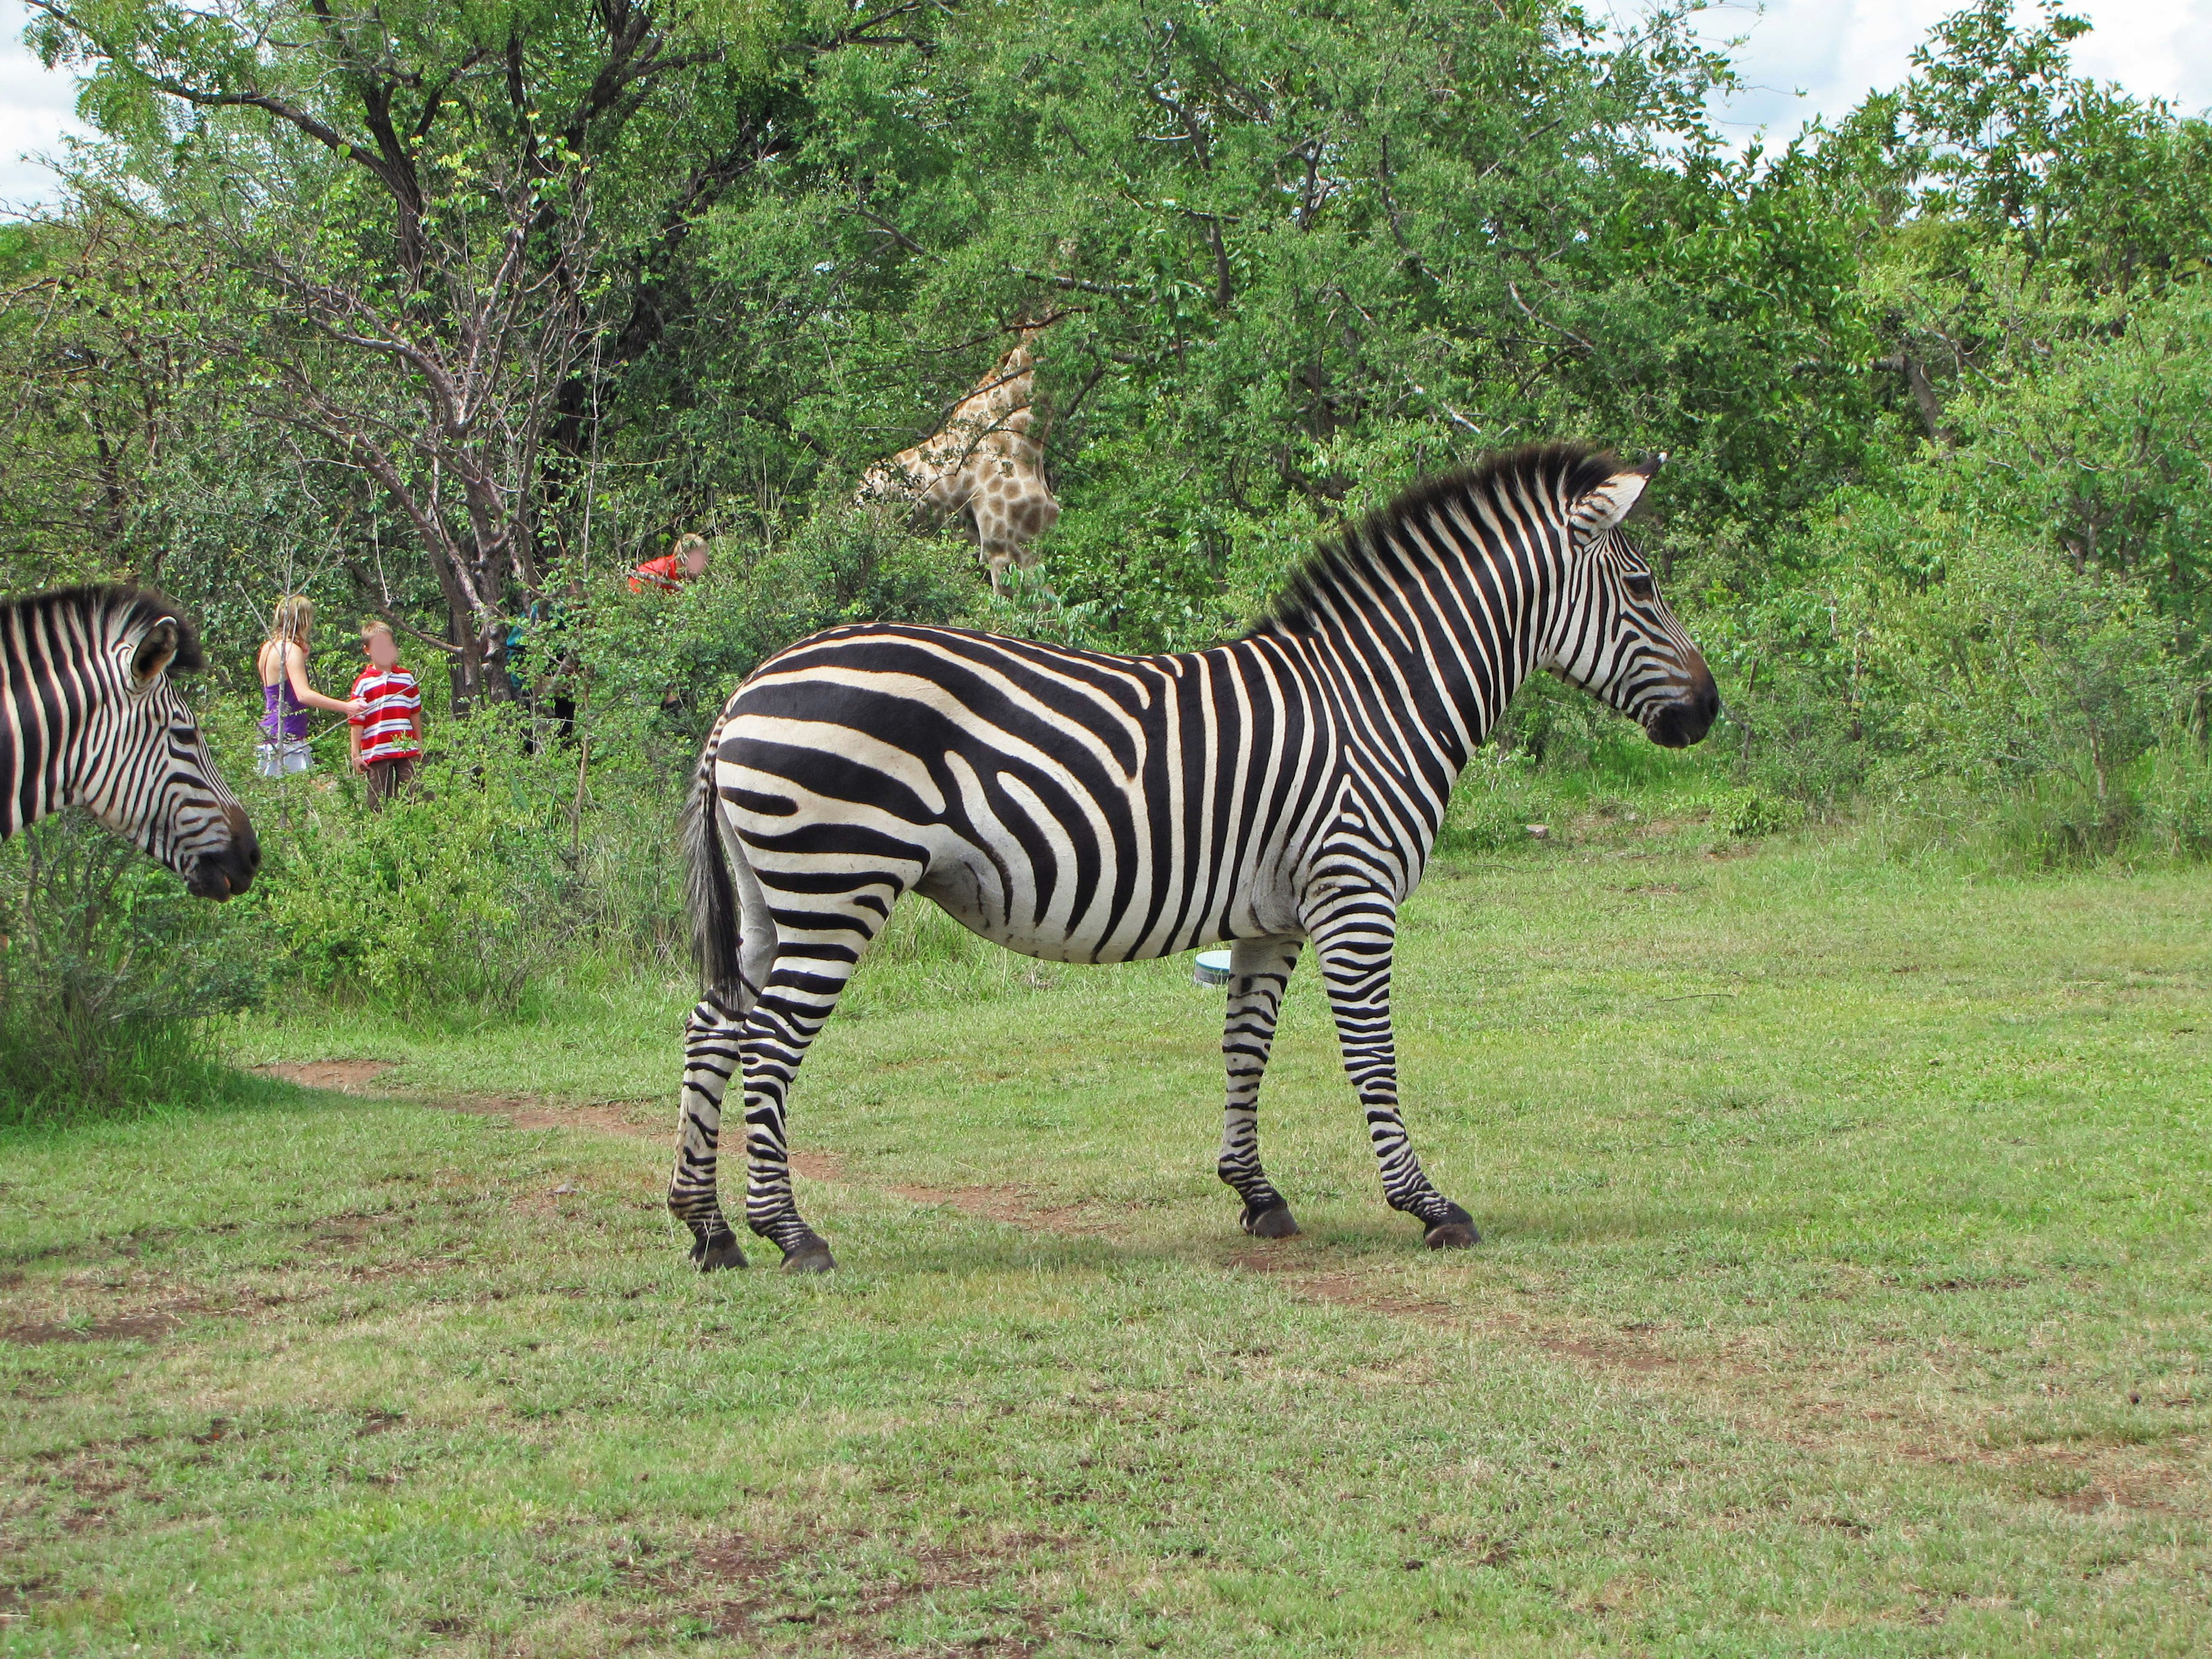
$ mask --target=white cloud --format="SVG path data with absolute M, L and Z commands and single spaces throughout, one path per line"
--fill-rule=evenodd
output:
M 1726 131 L 1746 139 L 1757 129 L 1784 140 L 1816 114 L 1833 120 L 1849 112 L 1870 90 L 1893 88 L 1908 76 L 1911 52 L 1943 16 L 1964 8 L 1968 0 L 1768 0 L 1762 15 L 1753 0 L 1725 0 L 1705 12 L 1699 32 L 1709 42 L 1749 35 L 1735 56 L 1747 88 L 1717 112 Z M 2118 85 L 2136 96 L 2165 98 L 2192 115 L 2212 106 L 2212 0 L 2070 0 L 2063 9 L 2089 20 L 2094 32 L 2073 43 L 2075 71 Z M 2015 13 L 2025 22 L 2033 16 L 2033 8 L 2021 4 Z
M 61 155 L 64 134 L 86 135 L 75 118 L 76 89 L 70 75 L 48 71 L 21 40 L 24 9 L 11 2 L 0 6 L 0 209 L 21 209 L 52 204 L 59 193 L 52 171 L 24 157 L 31 154 Z

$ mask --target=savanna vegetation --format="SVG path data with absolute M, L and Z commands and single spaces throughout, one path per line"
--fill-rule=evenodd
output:
M 0 848 L 0 1649 L 10 1653 L 2194 1653 L 2206 1645 L 2205 1194 L 2212 690 L 2212 126 L 2074 74 L 2063 12 L 1971 4 L 1845 119 L 1742 149 L 1711 121 L 1734 71 L 1670 4 L 1629 23 L 1549 0 L 894 0 L 858 4 L 27 0 L 37 48 L 79 75 L 97 142 L 71 150 L 63 207 L 0 228 L 0 591 L 111 576 L 161 584 L 204 622 L 203 721 L 268 854 L 252 893 L 218 908 L 70 817 Z M 1255 1247 L 1211 1173 L 1219 1007 L 1176 963 L 1094 972 L 1010 957 L 902 906 L 793 1096 L 805 1204 L 844 1264 L 834 1284 L 689 1275 L 659 1199 L 689 971 L 675 805 L 707 722 L 742 674 L 782 643 L 848 618 L 960 622 L 1127 651 L 1194 647 L 1238 631 L 1312 540 L 1429 471 L 1563 435 L 1667 455 L 1638 529 L 1728 702 L 1706 744 L 1674 756 L 1550 682 L 1531 685 L 1461 783 L 1432 880 L 1410 907 L 1396 1000 L 1415 1138 L 1487 1236 L 1474 1256 L 1419 1257 L 1384 1211 L 1317 1003 L 1294 986 L 1262 1121 L 1305 1237 Z M 852 504 L 864 469 L 928 433 L 1016 336 L 1038 324 L 1036 402 L 1060 517 L 1036 580 L 994 594 L 961 538 Z M 429 692 L 421 791 L 372 816 L 331 730 L 307 778 L 255 778 L 253 647 L 288 592 L 318 600 L 317 685 L 351 679 L 356 617 L 387 619 Z M 679 592 L 631 592 L 627 573 L 697 530 L 714 562 Z
M 1984 0 L 1941 23 L 1905 81 L 1834 124 L 1737 150 L 1710 119 L 1734 72 L 1671 3 L 1624 27 L 1554 0 L 826 6 L 539 0 L 483 7 L 32 0 L 31 41 L 78 76 L 97 141 L 71 149 L 63 208 L 0 231 L 0 554 L 9 589 L 94 574 L 158 581 L 204 618 L 217 665 L 204 697 L 234 775 L 245 771 L 253 647 L 279 591 L 319 601 L 323 679 L 349 679 L 355 616 L 388 618 L 434 688 L 430 803 L 366 823 L 344 779 L 256 799 L 272 874 L 209 933 L 284 997 L 495 1012 L 553 977 L 668 968 L 681 929 L 670 854 L 674 793 L 712 711 L 753 663 L 810 629 L 845 618 L 955 619 L 1130 651 L 1197 646 L 1237 630 L 1314 538 L 1419 476 L 1503 445 L 1571 435 L 1670 457 L 1643 530 L 1672 596 L 1718 670 L 1729 715 L 1684 771 L 1739 832 L 1903 811 L 2003 862 L 2195 859 L 2212 842 L 2208 734 L 2212 127 L 2072 72 L 2079 20 Z M 851 504 L 865 467 L 933 428 L 1022 325 L 1042 325 L 1036 410 L 1063 518 L 1042 545 L 1044 581 L 994 597 L 961 544 Z M 1625 747 L 1612 720 L 1547 684 L 1531 688 L 1482 764 L 1467 833 L 1496 843 L 1544 816 L 1544 792 Z M 714 538 L 714 568 L 679 593 L 629 592 L 626 573 L 689 530 Z

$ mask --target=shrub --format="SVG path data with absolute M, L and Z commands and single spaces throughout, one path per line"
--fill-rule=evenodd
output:
M 176 878 L 80 813 L 70 812 L 31 827 L 0 854 L 0 1120 L 17 1123 L 204 1097 L 222 1086 L 210 1019 L 254 1006 L 262 994 L 270 960 L 264 939 L 245 904 L 218 905 L 192 897 Z
M 1790 826 L 1798 817 L 1789 803 L 1756 787 L 1733 791 L 1717 804 L 1711 820 L 1714 830 L 1729 839 L 1750 840 L 1772 835 Z
M 270 862 L 264 902 L 275 944 L 271 956 L 287 975 L 324 994 L 410 1010 L 460 1004 L 486 1011 L 511 1009 L 530 981 L 577 950 L 674 956 L 678 935 L 672 813 L 635 791 L 599 801 L 577 788 L 578 756 L 557 745 L 527 747 L 524 710 L 495 705 L 463 721 L 437 723 L 413 791 L 372 814 L 357 779 L 329 772 L 254 791 Z M 294 792 L 286 811 L 267 804 L 279 787 Z
M 1462 774 L 1439 834 L 1437 851 L 1443 855 L 1495 853 L 1529 843 L 1528 824 L 1549 817 L 1553 802 L 1539 781 L 1540 762 L 1526 750 L 1509 750 L 1493 744 L 1479 750 Z
M 2202 735 L 2182 731 L 2170 733 L 2142 765 L 2139 821 L 2141 836 L 2149 845 L 2169 856 L 2195 858 L 2212 857 L 2212 755 L 2209 755 Z
M 949 537 L 918 537 L 892 514 L 842 505 L 814 515 L 781 543 L 749 548 L 732 537 L 716 544 L 711 574 L 675 592 L 629 593 L 621 582 L 598 584 L 574 606 L 568 633 L 588 685 L 587 697 L 599 731 L 632 753 L 688 773 L 711 720 L 736 687 L 763 659 L 802 637 L 841 623 L 875 621 L 943 623 L 962 620 L 988 595 L 972 550 Z

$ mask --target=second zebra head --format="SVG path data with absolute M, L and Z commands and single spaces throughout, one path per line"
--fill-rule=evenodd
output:
M 1718 689 L 1706 664 L 1658 590 L 1655 576 L 1622 523 L 1664 456 L 1626 469 L 1575 481 L 1583 486 L 1566 518 L 1563 592 L 1536 664 L 1607 702 L 1637 721 L 1654 742 L 1674 749 L 1695 744 L 1705 735 L 1721 707 Z

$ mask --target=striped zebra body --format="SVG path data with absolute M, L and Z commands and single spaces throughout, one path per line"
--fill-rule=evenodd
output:
M 1432 1245 L 1474 1243 L 1472 1220 L 1421 1171 L 1399 1110 L 1388 992 L 1397 906 L 1419 881 L 1458 772 L 1528 672 L 1548 667 L 1609 697 L 1668 744 L 1701 737 L 1718 703 L 1711 677 L 1616 526 L 1649 476 L 1577 448 L 1525 452 L 1421 488 L 1317 557 L 1267 621 L 1245 639 L 1198 653 L 1130 659 L 933 627 L 859 626 L 816 635 L 766 663 L 734 696 L 706 749 L 695 820 L 695 901 L 707 988 L 689 1025 L 681 1139 L 670 1206 L 690 1224 L 702 1268 L 743 1261 L 715 1193 L 723 1092 L 739 1075 L 748 1133 L 747 1222 L 797 1269 L 827 1267 L 830 1256 L 792 1203 L 785 1130 L 786 1098 L 804 1054 L 898 897 L 917 891 L 983 936 L 1030 956 L 1093 963 L 1145 958 L 1233 940 L 1224 1044 L 1229 1089 L 1218 1172 L 1244 1200 L 1243 1225 L 1266 1237 L 1297 1231 L 1258 1157 L 1256 1098 L 1285 987 L 1304 943 L 1314 945 L 1390 1205 L 1419 1218 Z
M 154 590 L 103 585 L 33 595 L 0 605 L 0 840 L 64 806 L 79 805 L 182 877 L 198 896 L 222 899 L 246 890 L 259 865 L 259 848 L 247 816 L 214 766 L 196 721 L 169 678 L 204 666 L 197 636 L 175 605 Z

